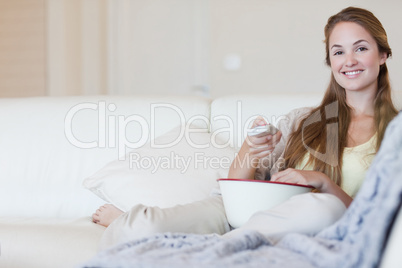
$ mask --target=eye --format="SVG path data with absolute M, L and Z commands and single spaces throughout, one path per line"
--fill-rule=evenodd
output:
M 336 52 L 335 51 L 333 55 L 335 56 L 344 54 L 343 53 L 342 51 L 337 51 Z
M 358 47 L 356 51 L 361 52 L 361 51 L 365 51 L 368 49 L 365 47 Z

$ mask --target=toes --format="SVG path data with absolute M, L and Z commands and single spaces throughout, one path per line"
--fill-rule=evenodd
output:
M 100 220 L 100 219 L 99 215 L 98 215 L 94 213 L 92 216 L 92 219 L 94 223 L 98 223 Z

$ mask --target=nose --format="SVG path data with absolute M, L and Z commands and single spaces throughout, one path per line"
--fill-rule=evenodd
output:
M 357 64 L 357 61 L 355 57 L 354 53 L 348 53 L 346 56 L 346 60 L 345 64 L 348 68 L 349 67 L 353 66 Z

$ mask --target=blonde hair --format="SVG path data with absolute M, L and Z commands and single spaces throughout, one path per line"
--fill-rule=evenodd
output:
M 336 81 L 332 73 L 331 75 L 330 82 L 320 105 L 311 111 L 301 122 L 297 128 L 290 136 L 285 152 L 285 162 L 283 168 L 294 167 L 301 162 L 306 153 L 308 147 L 317 153 L 310 154 L 307 164 L 313 164 L 314 170 L 322 172 L 329 176 L 340 187 L 342 180 L 341 176 L 343 151 L 346 146 L 348 131 L 351 120 L 351 109 L 346 102 L 346 94 L 344 89 Z M 369 11 L 364 9 L 353 7 L 348 7 L 329 18 L 324 30 L 325 34 L 326 54 L 326 63 L 330 67 L 329 38 L 335 26 L 340 22 L 353 22 L 358 24 L 368 31 L 377 43 L 379 53 L 386 53 L 387 57 L 391 56 L 392 52 L 388 42 L 386 32 L 379 20 Z M 375 127 L 377 134 L 377 144 L 376 149 L 378 150 L 384 135 L 387 125 L 397 113 L 391 98 L 391 89 L 386 62 L 380 68 L 378 79 L 378 87 L 375 99 Z M 330 134 L 327 125 L 330 123 L 336 123 L 338 132 L 336 136 L 331 130 Z M 315 120 L 311 124 L 308 120 L 310 117 L 320 115 L 321 120 Z M 338 113 L 336 117 L 331 116 L 334 112 Z M 322 118 L 328 118 L 328 120 L 322 120 Z M 332 106 L 332 110 L 327 108 Z

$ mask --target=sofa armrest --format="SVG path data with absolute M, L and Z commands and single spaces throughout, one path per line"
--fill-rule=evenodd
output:
M 390 227 L 388 237 L 384 246 L 384 251 L 382 257 L 380 268 L 397 268 L 401 267 L 402 261 L 402 255 L 400 251 L 401 250 L 402 242 L 402 198 L 399 207 L 399 212 L 395 216 L 393 224 Z

